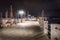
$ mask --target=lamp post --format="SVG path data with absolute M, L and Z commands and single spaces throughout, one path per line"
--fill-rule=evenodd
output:
M 24 10 L 19 10 L 19 14 L 21 18 L 21 22 L 22 22 L 23 14 L 24 16 L 25 12 Z

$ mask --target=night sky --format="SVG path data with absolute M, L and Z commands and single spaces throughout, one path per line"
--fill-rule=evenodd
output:
M 60 17 L 60 0 L 48 0 L 45 7 L 45 15 L 49 17 Z
M 13 1 L 9 0 L 0 0 L 0 12 L 4 13 L 3 14 L 3 18 L 4 17 L 5 11 L 10 9 L 10 6 L 12 3 L 13 7 L 13 12 L 15 17 L 17 15 L 17 11 L 21 9 L 23 9 L 30 12 L 28 13 L 35 16 L 40 15 L 41 17 L 41 14 L 42 8 L 45 12 L 44 13 L 46 17 L 60 17 L 60 0 L 11 0 Z M 40 13 L 40 14 L 39 15 L 39 13 Z

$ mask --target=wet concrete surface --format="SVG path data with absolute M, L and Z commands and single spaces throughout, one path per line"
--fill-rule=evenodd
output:
M 43 33 L 43 29 L 41 28 L 39 27 L 41 26 L 38 26 L 34 25 L 36 26 L 23 27 L 17 26 L 19 27 L 15 26 L 17 27 L 13 27 L 1 28 L 0 31 L 0 40 L 49 40 L 48 36 Z
M 12 28 L 2 28 L 4 29 L 0 29 L 0 40 L 48 40 L 48 38 L 44 33 L 43 35 L 43 31 L 40 29 L 39 28 L 37 29 L 29 28 L 31 29 L 26 29 L 22 28 L 24 29 Z M 36 30 L 37 30 L 37 31 L 36 32 Z

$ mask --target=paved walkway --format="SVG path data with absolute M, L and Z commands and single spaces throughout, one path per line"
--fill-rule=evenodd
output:
M 37 25 L 33 25 L 26 27 L 22 27 L 24 24 L 21 26 L 19 24 L 18 28 L 16 25 L 16 27 L 12 27 L 0 29 L 0 40 L 49 40 L 47 36 L 47 35 L 44 34 L 42 28 L 41 28 Z
M 38 30 L 41 30 L 39 29 L 37 30 L 37 31 L 31 30 L 29 29 L 29 30 L 28 29 L 14 29 L 14 28 L 6 28 L 6 29 L 4 28 L 4 29 L 0 30 L 0 40 L 48 40 L 48 38 L 47 35 L 43 34 L 43 32 L 42 31 L 38 31 Z M 38 32 L 37 31 L 38 31 Z

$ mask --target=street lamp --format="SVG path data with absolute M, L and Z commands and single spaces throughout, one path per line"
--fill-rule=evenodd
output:
M 23 10 L 19 10 L 19 14 L 21 17 L 21 21 L 22 23 L 22 18 L 25 13 L 25 11 Z

